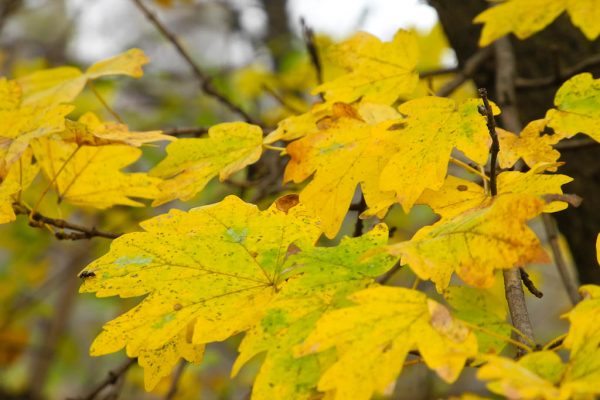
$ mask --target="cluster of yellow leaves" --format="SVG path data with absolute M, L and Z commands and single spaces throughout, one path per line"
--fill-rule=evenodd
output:
M 82 292 L 95 292 L 99 296 L 119 295 L 123 297 L 147 295 L 138 306 L 107 324 L 92 345 L 91 354 L 100 355 L 126 348 L 129 357 L 138 357 L 146 372 L 146 387 L 150 389 L 167 374 L 180 357 L 190 360 L 200 358 L 203 344 L 224 340 L 238 332 L 248 332 L 240 347 L 240 355 L 234 366 L 234 373 L 257 354 L 267 351 L 267 355 L 253 388 L 255 398 L 306 398 L 317 388 L 338 398 L 368 399 L 374 392 L 386 392 L 395 381 L 410 350 L 419 350 L 428 366 L 450 383 L 457 378 L 467 359 L 477 354 L 477 339 L 465 325 L 451 317 L 447 309 L 416 290 L 380 287 L 373 280 L 393 266 L 397 259 L 379 250 L 387 242 L 388 230 L 381 224 L 362 237 L 344 240 L 335 248 L 321 248 L 312 246 L 320 234 L 319 224 L 294 197 L 284 197 L 263 212 L 232 195 L 219 203 L 183 212 L 175 210 L 142 223 L 145 232 L 126 234 L 112 243 L 110 252 L 84 269 Z
M 67 116 L 74 108 L 69 104 L 79 95 L 89 81 L 111 75 L 143 76 L 142 66 L 149 61 L 140 49 L 131 49 L 123 54 L 95 63 L 84 72 L 74 67 L 62 67 L 38 71 L 15 80 L 0 78 L 0 224 L 15 219 L 12 204 L 31 183 L 40 169 L 57 193 L 59 201 L 63 200 L 77 205 L 104 208 L 117 204 L 137 206 L 142 204 L 129 197 L 156 199 L 159 192 L 157 186 L 161 179 L 149 177 L 144 173 L 127 174 L 120 171 L 140 158 L 141 151 L 136 148 L 146 143 L 173 139 L 158 132 L 131 132 L 122 124 L 101 121 L 98 117 L 90 113 L 85 114 L 77 121 L 67 120 Z
M 588 39 L 593 40 L 597 38 L 600 33 L 600 27 L 597 22 L 600 18 L 600 4 L 595 0 L 508 0 L 484 11 L 475 18 L 473 22 L 484 24 L 484 26 L 479 43 L 482 47 L 511 32 L 515 34 L 519 39 L 525 39 L 547 26 L 565 11 L 569 14 L 572 23 L 580 29 Z

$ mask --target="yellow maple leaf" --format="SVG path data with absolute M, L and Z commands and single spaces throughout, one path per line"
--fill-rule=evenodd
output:
M 418 55 L 418 47 L 414 34 L 400 29 L 390 43 L 382 42 L 376 37 L 368 33 L 360 32 L 349 39 L 337 45 L 327 53 L 333 61 L 349 71 L 331 81 L 324 83 L 313 90 L 313 94 L 324 93 L 328 102 L 341 102 L 350 103 L 361 98 L 365 101 L 387 104 L 391 104 L 402 95 L 410 94 L 418 82 L 418 77 L 415 71 Z
M 74 143 L 68 143 L 43 137 L 31 143 L 36 158 L 48 180 L 52 183 L 57 193 L 59 201 L 66 201 L 72 204 L 103 209 L 115 205 L 143 206 L 143 204 L 130 198 L 135 197 L 153 199 L 158 195 L 157 187 L 161 180 L 157 178 L 150 177 L 145 173 L 124 173 L 120 170 L 136 161 L 141 155 L 141 150 L 127 145 L 89 146 L 80 146 Z
M 13 164 L 4 178 L 0 174 L 0 224 L 13 221 L 16 217 L 13 208 L 13 203 L 16 199 L 17 195 L 28 187 L 36 177 L 39 171 L 39 166 L 32 158 L 32 152 L 29 148 L 17 162 Z
M 600 17 L 600 6 L 596 0 L 509 0 L 484 11 L 475 18 L 473 22 L 485 24 L 483 28 L 479 43 L 480 47 L 486 46 L 502 36 L 512 32 L 520 39 L 525 39 L 543 29 L 558 17 L 564 10 L 568 12 L 574 25 L 580 28 L 586 37 L 591 40 L 596 39 L 600 33 L 600 26 L 596 23 Z
M 221 181 L 225 180 L 232 174 L 257 161 L 262 153 L 262 131 L 260 127 L 242 122 L 231 122 L 213 126 L 209 130 L 207 138 L 180 139 L 170 144 L 167 148 L 167 157 L 150 171 L 150 175 L 166 179 L 160 185 L 160 195 L 153 203 L 153 207 L 178 198 L 188 200 L 201 191 L 212 178 L 218 175 Z
M 545 119 L 541 119 L 530 122 L 522 131 L 519 136 L 513 133 L 499 128 L 497 130 L 500 146 L 500 151 L 498 155 L 498 161 L 501 168 L 510 168 L 521 158 L 530 168 L 539 163 L 556 163 L 560 156 L 560 153 L 552 147 L 565 137 L 559 134 L 548 135 L 543 133 L 546 127 L 548 121 Z M 554 168 L 549 171 L 557 170 Z
M 490 197 L 485 192 L 483 187 L 476 183 L 450 175 L 448 175 L 442 187 L 436 191 L 426 189 L 416 202 L 420 204 L 430 205 L 434 212 L 444 218 L 451 218 L 480 205 Z M 515 193 L 523 193 L 535 195 L 541 197 L 548 194 L 563 194 L 561 186 L 572 181 L 570 177 L 560 174 L 542 174 L 547 170 L 552 169 L 555 164 L 539 164 L 525 173 L 517 171 L 504 171 L 497 176 L 498 194 Z M 568 206 L 566 202 L 554 201 L 544 206 L 544 212 L 554 212 L 562 210 Z
M 53 105 L 49 106 L 37 105 L 23 105 L 22 91 L 20 85 L 14 81 L 0 78 L 0 125 L 0 176 L 4 176 L 13 163 L 19 159 L 29 146 L 30 141 L 64 129 L 64 117 L 74 108 L 69 105 Z
M 258 399 L 305 399 L 317 394 L 314 391 L 321 373 L 336 359 L 331 352 L 323 354 L 311 354 L 299 358 L 293 356 L 293 349 L 305 339 L 314 327 L 317 320 L 323 313 L 350 304 L 346 298 L 349 294 L 368 287 L 374 284 L 374 278 L 389 270 L 396 263 L 396 258 L 384 253 L 372 253 L 373 250 L 386 244 L 388 239 L 388 228 L 383 224 L 378 224 L 365 235 L 355 238 L 343 238 L 340 244 L 334 247 L 314 247 L 299 249 L 288 258 L 285 269 L 301 272 L 288 279 L 286 284 L 270 304 L 261 322 L 254 325 L 246 334 L 239 348 L 240 354 L 236 360 L 232 369 L 232 375 L 236 375 L 242 365 L 259 353 L 267 351 L 265 359 L 253 384 L 252 397 Z
M 596 141 L 600 142 L 600 79 L 594 80 L 592 74 L 588 73 L 582 73 L 571 78 L 562 85 L 557 92 L 554 101 L 555 109 L 548 110 L 546 117 L 549 126 L 552 127 L 561 138 L 570 137 L 578 133 L 584 133 Z
M 325 314 L 317 323 L 316 328 L 295 352 L 299 355 L 322 351 L 335 346 L 337 353 L 337 360 L 320 378 L 318 389 L 322 391 L 335 391 L 334 399 L 369 399 L 376 392 L 383 394 L 390 392 L 410 350 L 418 350 L 429 368 L 433 369 L 445 381 L 452 382 L 457 379 L 467 358 L 474 356 L 478 350 L 475 336 L 460 321 L 453 318 L 445 307 L 435 302 L 419 291 L 403 288 L 379 286 L 363 290 L 352 295 L 350 299 L 358 304 L 354 306 L 338 309 Z
M 490 380 L 488 387 L 493 392 L 504 395 L 510 398 L 562 400 L 582 398 L 594 398 L 600 394 L 598 383 L 600 379 L 600 322 L 597 317 L 600 312 L 600 285 L 585 285 L 579 288 L 585 299 L 577 304 L 574 309 L 564 316 L 570 321 L 569 331 L 564 340 L 564 346 L 570 350 L 569 358 L 565 364 L 558 355 L 550 351 L 535 352 L 525 356 L 518 361 L 496 356 L 488 358 L 488 363 L 479 370 L 477 375 L 479 379 Z
M 402 205 L 403 209 L 408 212 L 425 189 L 437 190 L 442 186 L 445 178 L 452 149 L 456 147 L 472 160 L 481 165 L 485 164 L 488 156 L 490 139 L 485 120 L 476 110 L 480 100 L 474 99 L 458 102 L 450 99 L 437 97 L 426 97 L 406 102 L 399 107 L 400 113 L 406 116 L 403 128 L 395 131 L 397 146 L 402 150 L 395 153 L 381 172 L 380 188 L 385 191 L 395 191 L 397 201 Z M 494 112 L 499 112 L 496 107 Z
M 548 257 L 535 234 L 526 224 L 528 220 L 540 214 L 544 206 L 544 201 L 532 195 L 520 193 L 511 193 L 489 198 L 480 205 L 449 218 L 445 218 L 431 226 L 424 227 L 415 234 L 411 240 L 389 246 L 389 251 L 395 255 L 400 255 L 403 264 L 408 264 L 421 279 L 431 279 L 440 293 L 448 286 L 453 271 L 468 284 L 479 287 L 490 287 L 493 283 L 495 270 L 516 267 L 532 262 L 542 262 L 549 261 Z
M 567 399 L 567 397 L 562 397 L 559 389 L 554 385 L 560 381 L 565 368 L 559 356 L 551 351 L 540 351 L 526 355 L 517 361 L 508 358 L 497 356 L 486 356 L 487 363 L 477 371 L 477 379 L 493 381 L 487 385 L 492 392 L 504 395 L 512 399 L 546 399 L 551 400 Z
M 107 324 L 92 346 L 91 354 L 98 355 L 114 352 L 126 347 L 128 356 L 134 357 L 144 352 L 162 348 L 193 323 L 192 344 L 197 345 L 222 340 L 247 329 L 261 318 L 266 306 L 276 294 L 282 282 L 283 267 L 289 246 L 293 243 L 303 246 L 314 243 L 320 234 L 319 226 L 293 198 L 285 197 L 263 212 L 234 196 L 228 196 L 220 203 L 193 209 L 188 212 L 174 210 L 141 223 L 144 232 L 126 234 L 112 242 L 110 252 L 86 267 L 81 292 L 95 292 L 100 297 L 118 295 L 125 297 L 147 295 L 138 306 Z
M 300 193 L 300 201 L 322 221 L 324 233 L 330 238 L 336 235 L 346 214 L 357 186 L 360 184 L 366 201 L 370 208 L 381 210 L 381 203 L 385 203 L 385 207 L 394 202 L 393 193 L 381 191 L 379 187 L 379 174 L 391 155 L 401 150 L 395 140 L 396 132 L 388 129 L 401 120 L 399 115 L 391 107 L 366 103 L 360 103 L 357 109 L 344 104 L 343 112 L 323 124 L 322 129 L 312 133 L 288 145 L 286 150 L 291 158 L 285 170 L 284 181 L 302 182 L 312 176 L 312 180 Z M 388 118 L 394 114 L 396 118 L 378 123 L 380 116 Z
M 66 142 L 73 142 L 79 145 L 84 145 L 97 146 L 111 144 L 126 144 L 132 146 L 139 147 L 144 144 L 159 141 L 172 141 L 177 139 L 171 136 L 165 135 L 160 131 L 135 132 L 131 132 L 126 125 L 112 122 L 102 122 L 94 113 L 88 112 L 81 116 L 77 122 L 73 121 L 67 120 L 65 124 L 65 130 L 58 135 Z
M 18 79 L 18 83 L 22 86 L 24 95 L 24 104 L 55 104 L 72 102 L 81 92 L 87 81 L 110 75 L 126 75 L 138 78 L 143 75 L 142 66 L 150 61 L 142 51 L 134 48 L 118 55 L 98 62 L 89 67 L 85 73 L 74 67 L 60 67 L 38 71 Z

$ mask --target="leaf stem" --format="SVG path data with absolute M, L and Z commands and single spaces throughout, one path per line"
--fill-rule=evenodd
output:
M 262 146 L 267 149 L 277 151 L 282 152 L 282 153 L 286 151 L 286 148 L 284 147 L 273 146 L 268 144 L 263 143 Z
M 102 96 L 97 90 L 95 86 L 91 80 L 88 80 L 87 83 L 91 90 L 95 96 L 103 106 L 119 123 L 124 124 L 123 120 L 118 114 L 105 100 Z
M 481 332 L 489 336 L 494 337 L 501 340 L 511 344 L 518 348 L 523 350 L 528 353 L 534 351 L 531 347 L 523 343 L 513 339 L 509 337 L 507 337 L 477 325 L 471 324 L 462 320 L 460 321 L 472 330 L 476 330 Z
M 490 181 L 490 178 L 482 172 L 472 167 L 466 163 L 460 160 L 453 157 L 450 157 L 450 162 L 456 165 L 461 167 L 469 172 L 470 172 L 481 177 L 484 181 L 486 183 Z

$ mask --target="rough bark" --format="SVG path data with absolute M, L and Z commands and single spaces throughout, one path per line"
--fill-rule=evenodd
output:
M 595 252 L 595 242 L 600 221 L 600 147 L 596 145 L 564 151 L 560 160 L 567 164 L 561 168 L 561 172 L 573 177 L 574 181 L 564 187 L 566 192 L 579 194 L 584 199 L 580 208 L 571 208 L 556 215 L 561 233 L 565 236 L 571 249 L 581 283 L 600 283 L 600 269 L 597 264 Z M 600 53 L 600 40 L 589 42 L 578 29 L 574 27 L 566 15 L 562 15 L 546 29 L 524 41 L 520 41 L 511 36 L 517 63 L 517 76 L 524 78 L 536 78 L 556 75 L 557 71 L 573 65 L 595 54 Z M 472 23 L 473 18 L 487 7 L 488 3 L 482 0 L 429 0 L 430 4 L 437 10 L 441 23 L 461 66 L 474 53 L 478 50 L 477 44 L 481 27 Z M 553 97 L 561 82 L 557 82 L 553 85 L 542 88 L 532 88 L 517 90 L 517 107 L 521 121 L 526 122 L 543 117 L 547 109 L 552 107 Z M 473 77 L 478 87 L 487 87 L 490 93 L 495 93 L 495 67 L 493 58 Z M 589 69 L 596 77 L 600 76 L 600 68 Z

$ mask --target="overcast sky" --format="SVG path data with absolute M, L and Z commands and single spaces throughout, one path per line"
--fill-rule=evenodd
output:
M 398 28 L 417 27 L 426 30 L 433 26 L 436 21 L 435 11 L 421 0 L 288 0 L 291 21 L 296 24 L 302 15 L 315 31 L 325 33 L 340 39 L 358 30 L 365 30 L 385 40 L 390 39 Z M 76 15 L 78 26 L 76 37 L 71 50 L 75 56 L 85 62 L 92 62 L 115 54 L 123 50 L 124 42 L 129 31 L 122 28 L 132 24 L 132 6 L 130 1 L 118 0 L 68 0 L 70 14 Z M 266 15 L 256 8 L 249 8 L 247 13 L 241 15 L 245 26 L 260 26 Z M 250 49 L 240 49 L 231 49 L 233 60 L 232 65 L 247 62 Z M 223 52 L 223 46 L 219 44 L 215 46 L 217 52 Z M 254 0 L 232 0 L 238 3 L 251 2 Z

